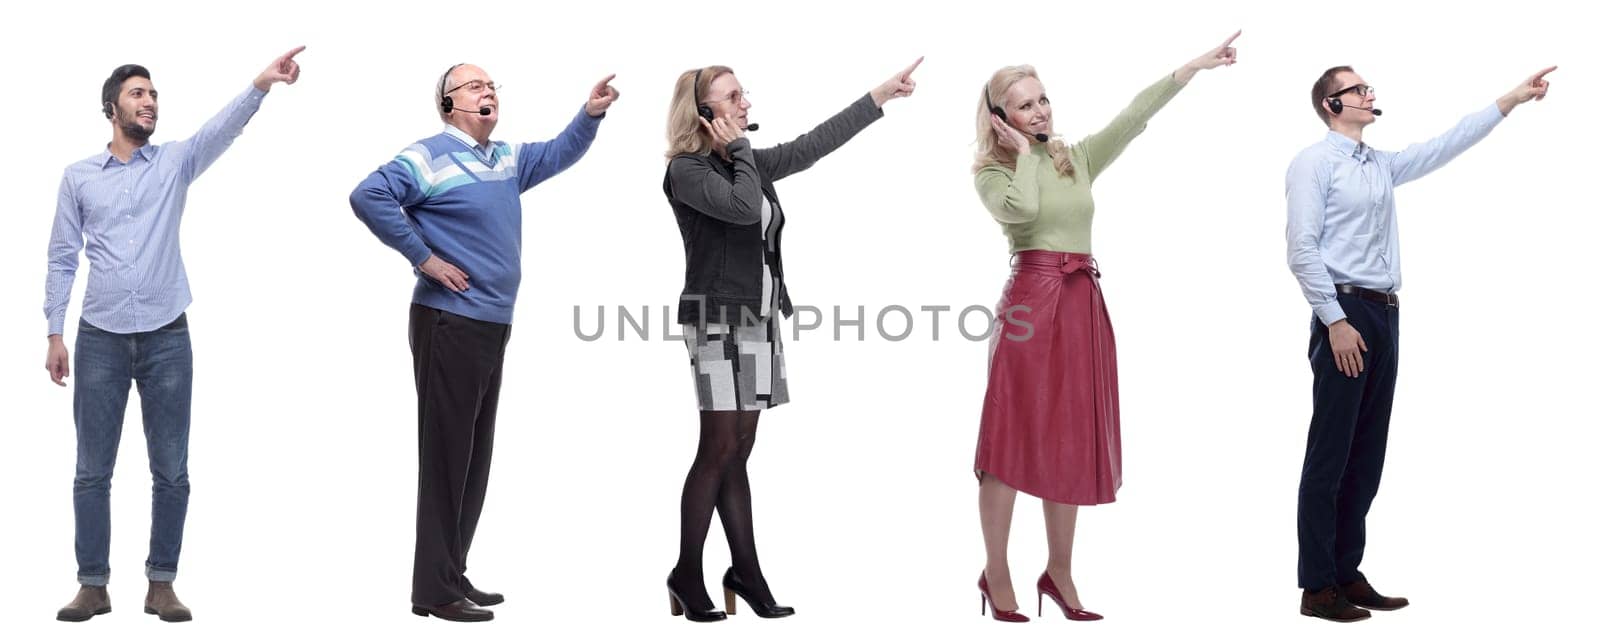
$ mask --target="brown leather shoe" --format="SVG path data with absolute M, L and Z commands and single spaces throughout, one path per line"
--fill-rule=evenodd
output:
M 1303 593 L 1300 614 L 1337 622 L 1354 622 L 1370 618 L 1370 612 L 1355 606 L 1341 594 L 1338 586 L 1330 586 L 1314 592 L 1308 590 Z
M 112 610 L 106 586 L 96 586 L 82 585 L 73 600 L 58 611 L 57 619 L 61 621 L 76 622 L 86 621 L 94 616 L 108 613 Z
M 144 603 L 144 610 L 146 614 L 157 615 L 163 622 L 184 622 L 192 620 L 191 610 L 181 603 L 176 595 L 171 582 L 161 581 L 150 581 L 146 599 Z
M 1341 593 L 1355 605 L 1372 610 L 1387 611 L 1395 610 L 1406 606 L 1410 603 L 1405 597 L 1386 597 L 1377 592 L 1364 578 L 1341 586 Z
M 433 616 L 447 621 L 466 622 L 476 622 L 493 620 L 494 616 L 492 611 L 481 608 L 470 600 L 465 598 L 448 604 L 434 607 L 412 606 L 412 613 L 418 616 Z

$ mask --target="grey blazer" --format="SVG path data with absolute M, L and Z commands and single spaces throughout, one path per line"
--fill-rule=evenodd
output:
M 742 315 L 760 315 L 763 263 L 767 263 L 777 281 L 776 289 L 782 313 L 788 317 L 794 312 L 783 277 L 780 240 L 785 219 L 773 183 L 808 168 L 884 115 L 867 94 L 818 126 L 790 142 L 755 150 L 745 138 L 728 145 L 729 160 L 715 154 L 684 154 L 671 158 L 662 187 L 677 219 L 685 251 L 685 281 L 678 308 L 679 324 L 707 323 L 737 324 Z M 774 237 L 769 250 L 761 226 L 762 197 L 770 201 L 773 213 L 771 227 Z

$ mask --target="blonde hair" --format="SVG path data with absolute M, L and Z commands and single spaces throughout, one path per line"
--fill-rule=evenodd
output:
M 1015 170 L 1017 155 L 999 143 L 999 133 L 994 127 L 991 120 L 991 105 L 1004 107 L 1004 96 L 1014 84 L 1026 78 L 1038 79 L 1038 74 L 1031 65 L 1007 66 L 995 72 L 984 86 L 978 102 L 976 123 L 977 131 L 977 146 L 975 163 L 972 169 L 974 173 L 990 166 L 1001 166 Z M 1075 171 L 1067 145 L 1058 137 L 1053 136 L 1046 142 L 1046 148 L 1058 173 L 1062 176 L 1075 176 Z
M 696 100 L 697 95 L 702 98 L 709 90 L 712 82 L 721 75 L 734 73 L 732 69 L 726 66 L 715 65 L 697 69 L 682 72 L 676 82 L 670 104 L 667 125 L 667 137 L 668 147 L 665 154 L 668 160 L 679 155 L 688 154 L 709 154 L 712 149 L 712 142 L 709 134 L 703 129 L 697 109 L 701 102 Z

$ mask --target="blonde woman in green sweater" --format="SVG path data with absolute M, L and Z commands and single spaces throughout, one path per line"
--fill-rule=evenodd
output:
M 980 515 L 988 559 L 978 585 L 996 620 L 1018 622 L 1029 620 L 1018 612 L 1006 557 L 1013 506 L 1018 490 L 1043 499 L 1049 549 L 1048 564 L 1036 583 L 1041 614 L 1043 596 L 1050 596 L 1070 620 L 1097 620 L 1102 616 L 1082 609 L 1070 571 L 1077 506 L 1111 503 L 1122 480 L 1114 336 L 1098 283 L 1099 272 L 1090 250 L 1090 230 L 1094 209 L 1091 186 L 1154 115 L 1200 71 L 1235 63 L 1234 34 L 1221 44 L 1148 86 L 1105 128 L 1069 145 L 1055 132 L 1050 99 L 1032 66 L 1005 67 L 991 75 L 978 103 L 975 185 L 982 202 L 1009 239 L 1014 268 L 999 305 L 974 469 L 980 484 Z

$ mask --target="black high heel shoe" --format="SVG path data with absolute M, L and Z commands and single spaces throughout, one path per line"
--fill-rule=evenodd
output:
M 669 576 L 666 583 L 669 594 L 671 613 L 674 616 L 684 615 L 689 621 L 698 622 L 715 622 L 727 619 L 727 614 L 712 607 L 702 610 L 691 607 L 683 601 L 683 596 L 678 592 L 674 582 L 674 571 Z
M 734 568 L 730 567 L 726 572 L 723 578 L 722 583 L 724 589 L 727 614 L 736 614 L 736 606 L 735 595 L 743 599 L 753 612 L 758 616 L 764 618 L 779 618 L 793 615 L 796 611 L 791 607 L 777 605 L 775 601 L 767 601 L 755 598 L 753 593 L 739 578 Z

